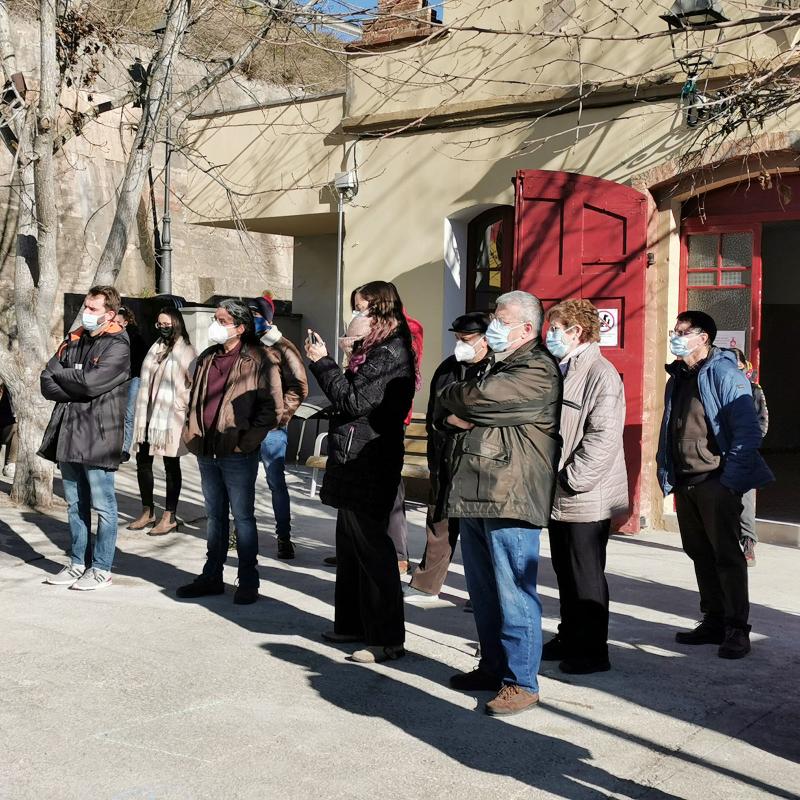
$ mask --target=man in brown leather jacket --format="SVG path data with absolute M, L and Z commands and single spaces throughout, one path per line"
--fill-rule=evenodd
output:
M 265 295 L 251 300 L 249 305 L 254 317 L 256 335 L 260 337 L 271 360 L 277 365 L 280 372 L 283 401 L 283 413 L 276 428 L 268 432 L 261 445 L 260 456 L 266 473 L 267 483 L 271 493 L 272 505 L 276 523 L 276 535 L 278 542 L 277 558 L 293 559 L 295 555 L 291 539 L 291 514 L 290 499 L 285 478 L 285 459 L 288 441 L 288 425 L 296 410 L 308 395 L 308 381 L 306 372 L 299 349 L 281 333 L 273 321 L 274 305 L 271 299 Z
M 191 583 L 177 589 L 180 598 L 195 598 L 224 593 L 223 570 L 228 553 L 229 531 L 229 514 L 233 515 L 237 533 L 238 581 L 233 603 L 250 604 L 258 599 L 259 576 L 257 566 L 258 540 L 254 505 L 260 446 L 268 431 L 274 428 L 283 415 L 279 371 L 255 336 L 252 314 L 246 304 L 236 300 L 224 300 L 217 307 L 208 337 L 212 345 L 199 355 L 192 383 L 183 438 L 188 450 L 197 456 L 207 517 L 208 558 L 201 574 Z

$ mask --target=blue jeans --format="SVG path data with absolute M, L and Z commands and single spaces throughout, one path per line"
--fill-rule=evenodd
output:
M 123 452 L 131 453 L 135 413 L 136 401 L 140 384 L 140 377 L 135 377 L 130 380 L 127 401 L 124 425 L 124 435 Z
M 233 454 L 225 457 L 207 456 L 197 456 L 207 519 L 207 559 L 202 575 L 213 580 L 222 580 L 223 568 L 228 554 L 229 532 L 229 509 L 233 516 L 237 533 L 238 579 L 242 588 L 257 588 L 259 584 L 257 565 L 258 541 L 254 507 L 255 499 L 255 486 L 258 473 L 258 451 L 247 454 Z
M 515 684 L 531 692 L 539 692 L 537 675 L 541 658 L 542 642 L 541 621 L 542 607 L 536 590 L 541 530 L 518 520 L 463 518 L 460 527 L 462 554 L 467 587 L 473 607 L 475 621 L 481 648 L 480 669 L 501 679 L 504 684 Z
M 71 560 L 74 565 L 87 566 L 87 549 L 92 568 L 111 571 L 118 529 L 118 511 L 114 487 L 115 471 L 71 462 L 63 462 L 59 464 L 62 477 L 65 499 L 68 505 L 68 517 L 72 539 Z M 92 510 L 98 514 L 98 526 L 93 549 L 90 540 Z
M 260 448 L 260 457 L 266 473 L 267 483 L 271 493 L 273 511 L 276 522 L 276 535 L 279 540 L 289 541 L 291 526 L 290 499 L 285 478 L 285 459 L 288 441 L 287 427 L 280 427 L 269 432 L 263 441 Z

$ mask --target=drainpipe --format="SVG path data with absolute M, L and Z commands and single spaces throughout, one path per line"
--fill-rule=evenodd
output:
M 358 184 L 355 169 L 347 172 L 336 173 L 334 180 L 334 186 L 338 195 L 338 224 L 337 257 L 336 300 L 334 337 L 334 358 L 338 364 L 339 358 L 339 344 L 338 340 L 341 332 L 342 316 L 343 249 L 344 225 L 344 205 L 345 199 L 350 200 L 355 196 L 358 190 Z
M 342 309 L 343 234 L 344 222 L 344 191 L 338 191 L 338 227 L 337 250 L 336 295 L 335 321 L 334 332 L 334 360 L 339 364 L 339 338 L 341 329 Z

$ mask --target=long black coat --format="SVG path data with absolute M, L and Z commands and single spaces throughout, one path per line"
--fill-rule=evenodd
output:
M 400 479 L 404 455 L 404 422 L 412 403 L 415 386 L 415 373 L 412 353 L 397 333 L 371 350 L 357 372 L 342 371 L 332 358 L 325 357 L 310 365 L 310 369 L 332 406 L 328 440 L 328 460 L 320 496 L 323 503 L 338 508 L 345 508 L 380 518 L 388 515 L 394 503 Z
M 123 442 L 124 422 L 130 372 L 130 348 L 128 335 L 121 327 L 112 323 L 105 331 L 93 337 L 79 330 L 68 337 L 48 363 L 40 377 L 42 396 L 56 403 L 38 455 L 54 462 L 72 462 L 113 470 L 119 467 Z

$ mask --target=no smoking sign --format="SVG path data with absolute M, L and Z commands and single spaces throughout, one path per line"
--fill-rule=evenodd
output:
M 600 346 L 609 347 L 617 347 L 619 344 L 619 337 L 618 333 L 619 327 L 618 309 L 598 309 L 600 324 Z

